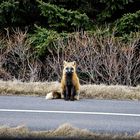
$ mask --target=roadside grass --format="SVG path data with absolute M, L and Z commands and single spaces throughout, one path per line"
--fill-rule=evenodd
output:
M 55 91 L 59 90 L 60 86 L 61 85 L 57 82 L 22 82 L 18 80 L 10 81 L 4 81 L 0 80 L 0 95 L 23 95 L 40 96 L 47 96 L 45 95 L 53 90 L 54 91 Z
M 140 86 L 135 87 L 131 87 L 120 85 L 83 85 L 82 84 L 80 93 L 81 92 L 80 96 L 81 98 L 85 98 L 108 99 L 127 99 L 136 100 L 140 100 Z M 22 95 L 41 96 L 46 96 L 46 94 L 52 91 L 60 91 L 60 83 L 58 82 L 22 82 L 17 80 L 11 81 L 4 81 L 0 80 L 0 94 L 3 95 Z
M 105 85 L 99 84 L 101 85 L 81 85 L 80 96 L 80 98 L 99 99 L 112 99 L 129 100 L 140 100 L 140 85 L 134 87 L 119 85 Z M 11 81 L 4 81 L 0 80 L 0 95 L 19 95 L 42 96 L 46 96 L 46 94 L 52 91 L 60 91 L 60 83 L 58 82 L 22 82 L 17 80 Z
M 126 100 L 124 99 L 131 100 L 140 100 L 140 85 L 135 87 L 119 85 L 83 85 L 81 88 L 81 96 L 86 98 L 90 98 L 105 99 L 115 99 Z
M 121 134 L 102 133 L 95 133 L 90 131 L 86 129 L 82 129 L 75 127 L 70 124 L 66 123 L 61 125 L 57 128 L 53 130 L 39 131 L 32 131 L 27 128 L 28 127 L 22 126 L 15 127 L 1 126 L 0 129 L 0 138 L 21 138 L 19 139 L 26 138 L 38 139 L 53 138 L 69 138 L 84 139 L 88 139 L 105 140 L 139 140 L 140 138 L 140 134 L 139 132 L 133 135 Z

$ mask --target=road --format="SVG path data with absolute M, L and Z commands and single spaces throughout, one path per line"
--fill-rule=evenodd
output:
M 122 133 L 127 132 L 128 134 L 132 134 L 136 132 L 140 131 L 140 101 L 127 101 L 105 100 L 82 99 L 78 101 L 74 101 L 54 100 L 47 100 L 43 97 L 11 96 L 0 96 L 0 125 L 4 125 L 13 126 L 23 125 L 27 126 L 30 130 L 48 130 L 57 128 L 60 124 L 69 123 L 74 126 L 96 132 L 101 132 Z

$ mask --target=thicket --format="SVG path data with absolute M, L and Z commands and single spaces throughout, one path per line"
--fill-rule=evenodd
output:
M 34 24 L 36 24 L 47 27 L 53 27 L 54 30 L 58 27 L 65 27 L 65 31 L 71 29 L 71 26 L 76 25 L 83 27 L 83 26 L 87 27 L 87 20 L 89 18 L 93 25 L 99 23 L 97 24 L 111 23 L 120 18 L 125 14 L 128 13 L 134 13 L 139 10 L 139 6 L 140 2 L 139 0 L 112 0 L 114 1 L 106 0 L 74 0 L 56 0 L 42 0 L 44 1 L 38 0 L 6 0 L 1 0 L 0 5 L 0 28 L 2 29 L 6 27 L 21 27 L 21 28 L 26 26 L 30 28 L 30 30 L 33 30 Z M 82 22 L 84 19 L 86 22 Z M 66 26 L 67 24 L 65 24 L 68 23 L 68 27 Z M 61 28 L 58 30 L 63 29 Z
M 29 33 L 37 33 L 37 31 L 35 25 L 39 27 L 47 30 L 51 30 L 50 32 L 66 33 L 77 31 L 86 30 L 92 30 L 94 31 L 96 26 L 103 26 L 106 24 L 110 24 L 112 28 L 116 27 L 117 31 L 117 35 L 121 36 L 125 34 L 129 34 L 131 32 L 138 32 L 140 28 L 140 11 L 139 7 L 140 1 L 138 0 L 118 0 L 114 1 L 106 0 L 95 1 L 89 0 L 88 1 L 82 0 L 78 0 L 76 1 L 72 0 L 70 1 L 66 0 L 62 1 L 58 0 L 59 1 L 51 0 L 27 0 L 29 1 L 21 0 L 2 0 L 0 4 L 0 27 L 1 31 L 5 32 L 4 28 L 9 28 L 9 29 L 18 27 L 21 29 L 27 28 Z
M 96 31 L 96 33 L 87 33 L 89 32 L 80 33 L 78 32 L 70 34 L 67 38 L 58 38 L 52 43 L 53 49 L 48 46 L 47 51 L 48 53 L 41 58 L 36 55 L 37 51 L 31 47 L 31 42 L 26 38 L 28 33 L 17 30 L 13 36 L 1 44 L 7 47 L 1 47 L 0 55 L 1 67 L 5 72 L 5 76 L 8 75 L 11 79 L 15 79 L 13 78 L 19 79 L 23 81 L 39 81 L 37 80 L 44 81 L 44 80 L 51 81 L 56 80 L 60 81 L 62 72 L 63 60 L 70 61 L 76 60 L 77 64 L 77 71 L 79 75 L 81 83 L 94 83 L 98 84 L 102 83 L 107 84 L 119 84 L 135 86 L 140 83 L 140 53 L 139 48 L 140 34 L 138 33 L 133 34 L 127 41 L 122 38 L 113 36 L 116 34 L 114 32 L 110 34 L 109 32 L 100 30 Z
M 135 13 L 130 13 L 123 15 L 123 17 L 116 21 L 116 25 L 117 31 L 119 35 L 130 34 L 132 32 L 139 32 L 140 30 L 140 10 Z
M 0 5 L 0 31 L 1 29 L 0 38 L 0 78 L 6 80 L 15 78 L 24 81 L 42 81 L 46 80 L 50 81 L 55 80 L 60 80 L 63 60 L 73 61 L 74 60 L 78 62 L 78 68 L 77 70 L 79 74 L 81 83 L 96 83 L 132 85 L 134 86 L 140 83 L 140 40 L 139 42 L 140 34 L 139 32 L 140 28 L 140 10 L 139 6 L 140 2 L 139 0 L 93 0 L 66 0 L 62 1 L 50 0 L 1 0 Z

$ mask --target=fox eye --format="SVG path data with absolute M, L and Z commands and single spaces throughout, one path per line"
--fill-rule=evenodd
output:
M 70 69 L 68 68 L 67 66 L 66 70 Z
M 71 68 L 70 67 L 71 71 L 75 70 L 72 68 Z

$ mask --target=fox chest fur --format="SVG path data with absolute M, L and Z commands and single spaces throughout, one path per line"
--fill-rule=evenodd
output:
M 75 63 L 73 62 L 65 62 L 63 72 L 61 83 L 62 93 L 64 97 L 65 100 L 73 100 L 76 98 L 74 98 L 78 92 L 79 90 L 79 80 L 76 73 Z

